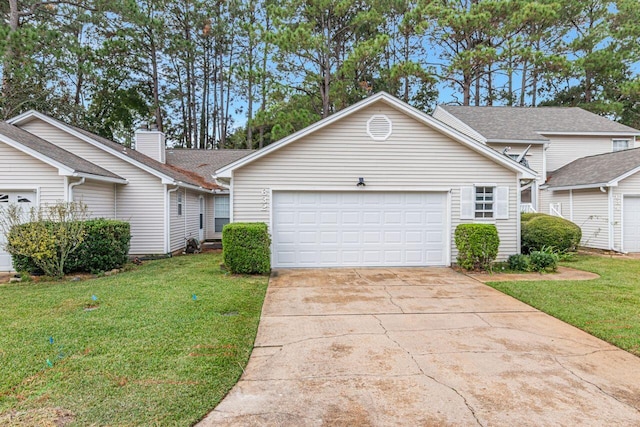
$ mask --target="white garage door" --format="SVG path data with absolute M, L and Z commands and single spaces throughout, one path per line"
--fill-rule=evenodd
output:
M 446 217 L 447 207 L 447 193 L 379 192 L 273 192 L 273 267 L 329 267 L 352 266 L 421 266 L 446 265 L 448 234 Z
M 32 191 L 21 191 L 17 192 L 13 191 L 12 192 L 0 190 L 0 210 L 6 209 L 7 206 L 11 203 L 19 203 L 26 212 L 36 202 L 36 193 Z M 0 228 L 0 271 L 13 271 L 11 256 L 5 251 L 4 246 L 6 239 L 6 237 Z
M 632 197 L 626 196 L 623 201 L 624 208 L 623 209 L 623 248 L 625 252 L 640 252 L 640 197 Z

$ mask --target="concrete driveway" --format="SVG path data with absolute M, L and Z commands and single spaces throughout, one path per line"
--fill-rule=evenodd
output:
M 595 425 L 640 426 L 640 359 L 463 275 L 446 268 L 398 269 L 283 270 L 274 272 L 269 285 L 255 347 L 244 376 L 223 401 L 200 425 L 205 426 L 385 426 L 394 425 L 421 426 L 488 426 Z

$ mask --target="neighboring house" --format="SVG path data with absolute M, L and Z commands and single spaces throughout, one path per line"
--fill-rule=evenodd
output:
M 581 227 L 583 232 L 582 246 L 627 252 L 640 252 L 640 198 L 640 187 L 634 184 L 636 173 L 640 167 L 640 157 L 634 149 L 639 131 L 578 108 L 548 107 L 531 108 L 440 106 L 434 112 L 434 117 L 498 151 L 517 158 L 523 155 L 530 168 L 538 172 L 535 180 L 523 183 L 521 211 L 536 211 L 564 217 L 573 221 Z
M 217 181 L 230 187 L 232 221 L 258 221 L 268 223 L 272 237 L 272 267 L 407 266 L 446 266 L 456 261 L 454 230 L 459 223 L 472 222 L 496 224 L 500 239 L 499 258 L 504 259 L 520 250 L 520 226 L 519 203 L 521 181 L 535 179 L 535 172 L 491 148 L 385 93 L 379 93 L 316 123 L 307 128 L 219 169 L 216 174 Z
M 64 123 L 38 112 L 29 111 L 5 123 L 0 123 L 0 209 L 4 203 L 19 203 L 26 207 L 61 202 L 81 201 L 87 205 L 91 216 L 124 220 L 130 222 L 132 237 L 130 254 L 137 255 L 168 254 L 183 249 L 187 239 L 193 237 L 201 240 L 219 237 L 222 225 L 229 221 L 228 204 L 228 191 L 215 183 L 211 174 L 199 171 L 210 166 L 216 168 L 245 155 L 251 151 L 234 150 L 215 159 L 215 152 L 202 150 L 192 164 L 185 163 L 186 150 L 165 150 L 164 134 L 157 131 L 139 130 L 136 134 L 136 150 L 128 149 L 117 143 Z M 10 256 L 0 248 L 0 271 L 11 270 Z M 0 245 L 5 240 L 0 234 Z

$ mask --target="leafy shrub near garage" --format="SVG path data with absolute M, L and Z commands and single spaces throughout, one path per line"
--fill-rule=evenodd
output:
M 557 271 L 557 265 L 559 260 L 559 256 L 551 250 L 543 248 L 543 250 L 537 251 L 532 251 L 529 256 L 530 261 L 531 269 L 538 272 L 551 271 Z
M 65 274 L 76 272 L 85 272 L 96 273 L 122 267 L 127 262 L 131 236 L 129 222 L 101 219 L 82 221 L 83 239 L 77 248 L 69 254 L 62 268 Z M 18 224 L 13 232 L 24 236 L 36 230 L 43 240 L 39 245 L 47 244 L 47 254 L 42 249 L 31 251 L 32 255 L 27 255 L 23 252 L 12 254 L 13 267 L 17 271 L 24 271 L 34 274 L 51 274 L 42 269 L 37 257 L 54 256 L 60 252 L 59 242 L 54 239 L 51 234 L 42 228 L 50 230 L 55 226 L 52 222 Z
M 271 242 L 266 223 L 230 223 L 224 226 L 222 239 L 223 249 L 223 259 L 225 267 L 233 273 L 240 274 L 264 274 L 269 273 L 271 269 L 270 262 L 270 244 Z
M 510 270 L 516 271 L 520 271 L 525 272 L 530 270 L 530 261 L 528 256 L 523 254 L 515 254 L 508 257 L 508 266 Z
M 463 268 L 469 270 L 476 269 L 489 270 L 492 264 L 495 260 L 498 254 L 499 240 L 498 232 L 495 225 L 490 224 L 461 224 L 456 227 L 454 238 L 456 246 L 458 250 L 457 263 Z
M 529 221 L 534 218 L 542 216 L 547 216 L 549 215 L 542 213 L 538 213 L 531 212 L 527 213 L 522 213 L 521 216 L 521 223 L 524 223 Z
M 545 246 L 554 248 L 556 252 L 567 252 L 576 251 L 582 236 L 580 227 L 570 221 L 560 217 L 545 215 L 539 215 L 522 224 L 521 236 L 522 242 L 522 248 L 525 253 L 529 253 L 533 251 L 539 251 Z

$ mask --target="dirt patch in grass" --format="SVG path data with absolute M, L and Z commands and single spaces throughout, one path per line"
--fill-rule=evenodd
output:
M 62 427 L 74 421 L 75 417 L 73 413 L 65 409 L 53 407 L 54 408 L 41 408 L 23 411 L 10 411 L 0 414 L 0 425 L 11 427 L 25 427 L 29 426 L 52 427 Z
M 592 280 L 600 277 L 598 274 L 566 267 L 559 266 L 556 273 L 539 273 L 535 272 L 525 273 L 505 273 L 473 272 L 468 273 L 464 272 L 467 276 L 471 277 L 484 283 L 489 282 L 514 281 L 538 281 L 542 280 L 547 281 L 578 280 Z

